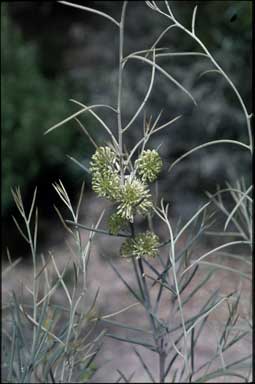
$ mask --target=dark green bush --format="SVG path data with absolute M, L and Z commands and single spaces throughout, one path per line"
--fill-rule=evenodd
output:
M 70 88 L 67 94 L 67 80 L 62 77 L 51 82 L 42 75 L 37 59 L 37 50 L 33 44 L 25 42 L 19 30 L 15 29 L 8 15 L 6 3 L 2 3 L 1 8 L 1 42 L 2 46 L 1 65 L 1 91 L 2 159 L 2 196 L 1 200 L 2 214 L 6 215 L 13 202 L 10 191 L 11 186 L 19 185 L 23 191 L 27 190 L 30 183 L 45 176 L 49 170 L 58 169 L 58 178 L 71 172 L 77 172 L 77 166 L 72 166 L 64 154 L 69 154 L 77 158 L 81 161 L 90 155 L 91 148 L 86 137 L 82 136 L 78 129 L 74 127 L 76 123 L 72 122 L 51 134 L 44 137 L 43 133 L 52 125 L 78 109 L 67 100 L 70 96 Z M 59 175 L 59 169 L 62 170 Z

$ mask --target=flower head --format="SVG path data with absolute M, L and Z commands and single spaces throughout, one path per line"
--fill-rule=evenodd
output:
M 92 172 L 101 172 L 109 170 L 116 170 L 117 160 L 117 156 L 116 154 L 110 147 L 106 146 L 104 147 L 102 146 L 97 148 L 96 152 L 92 155 L 90 166 L 92 168 L 90 168 Z
M 143 151 L 140 157 L 136 160 L 135 164 L 137 168 L 138 172 L 141 177 L 143 181 L 147 181 L 151 182 L 155 181 L 162 168 L 163 163 L 157 151 L 155 150 L 147 150 Z
M 131 175 L 126 176 L 121 183 L 119 159 L 117 154 L 110 147 L 104 146 L 98 147 L 91 160 L 90 167 L 92 174 L 92 188 L 100 197 L 104 197 L 117 203 L 117 210 L 116 215 L 111 218 L 109 222 L 110 227 L 110 231 L 117 233 L 123 221 L 128 221 L 133 222 L 135 214 L 147 214 L 153 205 L 150 192 L 146 183 L 147 179 L 151 181 L 160 170 L 162 161 L 156 151 L 145 151 L 137 161 L 137 168 L 142 180 Z
M 115 152 L 111 148 L 107 147 L 99 147 L 93 155 L 91 160 L 90 167 L 92 174 L 92 188 L 100 197 L 104 197 L 112 200 L 116 200 L 118 198 L 120 190 L 120 180 L 118 172 L 118 167 L 117 156 Z
M 132 222 L 135 214 L 137 213 L 144 214 L 148 213 L 152 206 L 151 195 L 146 185 L 142 182 L 137 179 L 132 179 L 131 177 L 127 177 L 121 191 L 119 203 L 117 209 L 117 213 L 123 218 L 127 220 Z
M 115 200 L 119 198 L 120 192 L 120 179 L 118 174 L 119 173 L 108 170 L 107 171 L 101 172 L 94 172 L 92 178 L 92 188 L 100 197 L 104 197 L 111 200 Z
M 121 249 L 121 253 L 122 257 L 126 257 L 126 258 L 139 256 L 137 257 L 156 257 L 158 253 L 159 240 L 158 236 L 151 232 L 147 231 L 147 232 L 139 234 L 133 239 L 127 239 L 122 245 Z

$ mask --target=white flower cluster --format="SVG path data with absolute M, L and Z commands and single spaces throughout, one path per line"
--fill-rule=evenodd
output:
M 118 215 L 120 220 L 115 217 L 111 222 L 114 228 L 124 220 L 133 222 L 135 214 L 147 214 L 153 205 L 150 192 L 146 183 L 146 180 L 150 182 L 155 180 L 162 167 L 162 161 L 156 150 L 151 150 L 144 151 L 136 162 L 135 167 L 139 173 L 140 179 L 134 175 L 125 176 L 124 183 L 121 183 L 120 176 L 120 169 L 118 156 L 111 148 L 107 147 L 98 147 L 91 160 L 92 182 L 92 188 L 100 197 L 104 197 L 116 202 L 117 208 L 115 215 Z
M 121 249 L 121 253 L 122 257 L 128 258 L 133 257 L 156 257 L 158 253 L 159 240 L 158 236 L 153 233 L 149 231 L 146 231 L 148 232 L 138 234 L 134 239 L 128 239 L 123 242 Z

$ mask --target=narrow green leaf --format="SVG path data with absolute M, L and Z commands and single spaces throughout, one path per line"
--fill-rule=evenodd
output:
M 109 264 L 110 264 L 112 268 L 120 279 L 124 284 L 137 300 L 139 302 L 143 304 L 143 302 L 136 292 L 134 291 L 126 281 L 121 275 L 117 268 L 112 263 L 109 259 Z
M 30 243 L 30 241 L 29 240 L 20 227 L 15 217 L 13 215 L 12 218 L 17 228 L 21 235 L 25 240 L 29 245 Z
M 239 336 L 235 337 L 228 343 L 223 347 L 223 351 L 227 350 L 229 348 L 239 341 L 240 340 L 247 335 L 251 333 L 250 331 L 246 331 L 242 333 Z
M 200 288 L 204 286 L 209 280 L 213 275 L 215 271 L 214 269 L 210 271 L 209 272 L 205 277 L 192 291 L 187 297 L 187 298 L 183 300 L 183 307 L 200 289 Z
M 122 237 L 129 237 L 131 236 L 123 233 L 119 233 L 116 235 L 114 235 L 110 233 L 107 231 L 101 229 L 97 229 L 89 227 L 86 226 L 75 222 L 70 220 L 65 220 L 66 223 L 69 223 L 73 225 L 74 226 L 82 228 L 90 231 L 99 233 L 104 234 L 109 236 Z
M 127 379 L 123 372 L 118 369 L 117 370 L 117 371 L 125 383 L 129 383 L 128 378 Z
M 245 376 L 230 370 L 224 369 L 222 369 L 222 368 L 218 370 L 203 376 L 195 381 L 195 383 L 204 383 L 210 380 L 215 379 L 221 377 L 225 377 L 229 376 L 232 377 L 236 377 L 245 381 L 243 382 L 248 382 L 248 380 Z
M 77 160 L 73 157 L 68 155 L 66 155 L 67 157 L 82 169 L 88 174 L 91 175 L 91 171 L 84 165 Z
M 74 118 L 77 122 L 82 130 L 89 139 L 93 145 L 97 150 L 98 146 L 94 140 L 85 127 L 78 118 Z
M 195 27 L 196 15 L 198 6 L 196 5 L 194 8 L 192 16 L 192 34 L 195 35 Z
M 68 233 L 72 235 L 73 238 L 74 236 L 74 235 L 71 229 L 67 226 L 63 217 L 61 213 L 58 208 L 54 205 L 53 206 L 60 220 L 64 227 L 67 231 Z
M 34 191 L 34 192 L 31 205 L 28 218 L 28 223 L 30 223 L 31 217 L 32 215 L 35 202 L 37 193 L 37 186 Z
M 148 64 L 152 66 L 155 66 L 156 69 L 172 82 L 186 94 L 187 94 L 192 101 L 193 101 L 194 105 L 198 105 L 197 104 L 194 98 L 189 91 L 185 88 L 174 78 L 160 66 L 152 61 L 142 56 L 136 55 L 129 55 L 128 60 L 133 59 L 139 60 Z
M 173 162 L 169 168 L 169 172 L 172 170 L 175 165 L 188 156 L 198 150 L 201 149 L 205 148 L 205 147 L 217 144 L 234 144 L 246 148 L 244 149 L 249 149 L 251 148 L 247 145 L 241 142 L 233 140 L 223 139 L 221 140 L 216 140 L 209 142 L 205 143 L 195 147 L 187 152 L 183 155 L 178 158 Z
M 151 332 L 146 330 L 145 329 L 132 326 L 116 321 L 101 318 L 100 321 L 102 321 L 113 325 L 122 328 L 127 329 L 131 331 L 139 332 L 144 333 L 151 334 Z
M 156 352 L 156 349 L 154 345 L 150 344 L 147 343 L 142 340 L 141 340 L 137 338 L 135 339 L 127 338 L 115 335 L 107 332 L 105 336 L 121 341 L 142 346 L 154 352 Z
M 103 12 L 99 10 L 81 5 L 78 4 L 65 1 L 57 1 L 61 4 L 77 8 L 85 11 L 99 15 L 109 20 L 117 26 L 119 27 L 120 25 L 120 23 L 111 16 L 106 13 Z
M 194 269 L 190 275 L 183 284 L 180 288 L 180 295 L 190 283 L 195 275 L 199 267 L 199 265 L 196 265 Z
M 76 219 L 78 220 L 80 209 L 82 200 L 84 193 L 85 183 L 83 180 L 81 188 L 78 202 L 76 212 Z
M 8 363 L 8 374 L 7 379 L 10 383 L 12 380 L 16 376 L 15 372 L 14 365 L 15 354 L 16 340 L 17 335 L 16 332 L 16 328 L 15 324 L 13 324 L 12 329 L 12 339 L 11 346 L 10 355 Z
M 134 347 L 133 349 L 135 353 L 139 359 L 144 369 L 148 375 L 150 379 L 153 383 L 156 383 L 156 381 L 153 376 L 148 367 L 143 358 L 136 348 Z

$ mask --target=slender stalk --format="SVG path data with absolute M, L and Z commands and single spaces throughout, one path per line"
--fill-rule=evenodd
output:
M 124 1 L 122 9 L 121 18 L 121 20 L 119 26 L 119 62 L 118 83 L 118 89 L 117 110 L 118 132 L 118 141 L 119 149 L 120 163 L 121 181 L 122 185 L 124 183 L 123 160 L 123 131 L 122 127 L 121 108 L 122 86 L 122 81 L 123 75 L 122 77 L 123 69 L 122 65 L 123 55 L 124 31 L 124 25 L 126 9 L 127 5 L 127 1 Z
M 140 291 L 142 300 L 146 299 L 145 298 L 143 290 L 141 281 L 138 271 L 136 261 L 132 256 L 132 260 L 134 269 L 136 276 Z
M 96 228 L 89 227 L 74 221 L 69 220 L 65 220 L 65 222 L 74 225 L 72 226 L 83 228 L 83 229 L 97 233 L 104 234 L 109 236 L 122 237 L 130 237 L 130 235 L 124 233 L 112 234 L 109 232 L 105 230 Z
M 69 2 L 65 1 L 57 1 L 61 4 L 65 4 L 64 5 L 70 6 L 86 11 L 96 14 L 97 14 L 109 20 L 117 26 L 119 27 L 119 23 L 114 18 L 107 14 L 99 10 L 92 8 Z
M 195 34 L 190 32 L 190 31 L 185 29 L 184 27 L 180 25 L 181 30 L 182 29 L 196 40 L 196 41 L 201 47 L 208 56 L 212 62 L 229 84 L 235 93 L 240 103 L 244 113 L 246 121 L 248 133 L 249 143 L 251 154 L 253 151 L 252 133 L 251 130 L 250 117 L 247 110 L 242 98 L 240 94 L 234 84 L 214 58 L 203 43 L 201 41 Z
M 166 355 L 163 349 L 163 340 L 161 340 L 161 344 L 159 346 L 157 341 L 158 330 L 157 326 L 155 322 L 156 318 L 152 313 L 152 309 L 149 292 L 145 276 L 142 259 L 140 256 L 138 259 L 138 265 L 139 269 L 137 270 L 136 264 L 136 260 L 133 260 L 133 264 L 138 283 L 139 287 L 141 291 L 144 302 L 144 306 L 146 310 L 152 329 L 154 340 L 157 347 L 156 351 L 159 357 L 159 383 L 165 383 L 165 361 Z M 131 234 L 132 238 L 136 237 L 135 236 L 134 224 L 130 222 Z M 138 272 L 140 272 L 140 278 L 138 273 Z
M 184 315 L 183 310 L 183 306 L 180 295 L 179 285 L 177 277 L 176 267 L 175 262 L 176 264 L 175 251 L 175 242 L 174 240 L 172 227 L 168 218 L 168 205 L 165 209 L 163 206 L 163 199 L 161 203 L 161 208 L 160 212 L 156 211 L 157 215 L 165 222 L 168 228 L 170 236 L 171 242 L 169 248 L 169 262 L 170 260 L 172 266 L 172 270 L 177 297 L 180 313 L 184 339 L 184 354 L 179 353 L 183 358 L 184 359 L 185 369 L 189 374 L 191 372 L 190 371 L 187 358 L 187 331 L 186 329 Z
M 145 275 L 141 257 L 139 257 L 138 260 L 138 271 L 136 267 L 136 260 L 134 260 L 134 267 L 136 274 L 136 275 L 138 282 L 139 287 L 143 289 L 143 293 L 142 296 L 144 300 L 144 306 L 148 315 L 149 320 L 153 330 L 155 342 L 156 340 L 156 329 L 155 320 L 151 313 L 152 310 L 151 305 L 149 292 L 147 284 L 145 277 Z M 134 238 L 135 236 L 134 224 L 130 222 L 131 233 L 131 237 Z M 136 273 L 140 271 L 140 276 Z
M 36 280 L 37 273 L 36 252 L 35 244 L 34 244 L 31 233 L 28 220 L 25 219 L 26 228 L 28 236 L 33 262 L 33 319 L 35 323 L 37 320 L 37 303 L 38 287 L 37 278 Z M 33 335 L 32 350 L 31 355 L 35 354 L 34 353 L 36 338 L 36 328 L 34 325 L 33 331 Z
M 252 137 L 251 124 L 250 120 L 252 115 L 249 114 L 242 98 L 239 92 L 232 81 L 224 71 L 222 68 L 214 58 L 202 41 L 201 41 L 195 33 L 193 26 L 191 31 L 184 26 L 179 22 L 176 19 L 173 15 L 173 13 L 169 14 L 166 13 L 162 11 L 157 7 L 156 8 L 157 11 L 165 16 L 175 23 L 174 25 L 182 30 L 197 42 L 211 61 L 212 63 L 219 71 L 226 80 L 233 90 L 237 97 L 244 113 L 246 121 L 248 134 L 249 144 L 249 149 L 253 154 L 253 144 Z
M 140 256 L 138 259 L 138 264 L 142 280 L 144 289 L 145 302 L 146 306 L 150 311 L 151 313 L 151 304 L 150 299 L 149 292 L 146 280 L 143 266 L 142 259 Z M 153 328 L 154 331 L 156 331 L 156 328 L 155 321 L 152 315 L 150 313 L 151 324 Z
M 160 352 L 162 353 L 159 353 L 159 381 L 160 383 L 164 383 L 165 381 L 165 357 L 166 357 L 164 353 Z

